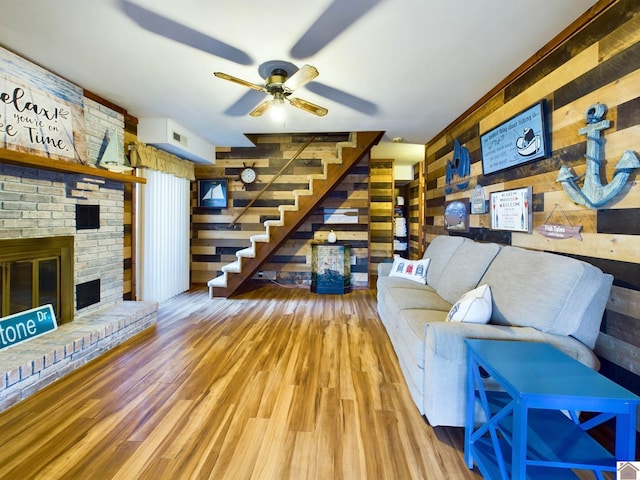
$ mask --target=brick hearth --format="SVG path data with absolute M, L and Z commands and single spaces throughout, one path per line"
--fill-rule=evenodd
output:
M 0 412 L 24 399 L 93 359 L 157 323 L 158 304 L 154 302 L 125 302 L 86 315 L 70 323 L 62 325 L 55 331 L 21 344 L 4 349 L 0 357 Z

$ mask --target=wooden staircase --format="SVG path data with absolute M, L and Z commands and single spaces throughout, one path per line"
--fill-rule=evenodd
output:
M 229 297 L 238 292 L 255 274 L 267 260 L 305 220 L 330 192 L 337 185 L 342 181 L 352 167 L 358 163 L 380 140 L 385 132 L 379 131 L 353 133 L 349 141 L 337 144 L 336 159 L 323 161 L 324 173 L 309 175 L 309 188 L 304 190 L 294 190 L 295 201 L 293 205 L 283 205 L 279 207 L 280 219 L 264 221 L 265 234 L 254 235 L 250 238 L 251 246 L 236 252 L 237 260 L 222 267 L 222 274 L 208 282 L 210 298 L 217 297 Z

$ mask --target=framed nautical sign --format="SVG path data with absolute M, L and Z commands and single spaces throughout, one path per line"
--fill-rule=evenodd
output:
M 481 135 L 481 150 L 483 174 L 486 175 L 534 161 L 548 156 L 547 133 L 545 118 L 545 104 L 542 100 L 489 131 Z
M 198 206 L 208 208 L 227 208 L 228 202 L 228 188 L 227 179 L 205 179 L 198 181 Z
M 496 192 L 492 192 L 490 198 L 491 230 L 502 230 L 531 233 L 532 229 L 532 186 L 523 188 Z

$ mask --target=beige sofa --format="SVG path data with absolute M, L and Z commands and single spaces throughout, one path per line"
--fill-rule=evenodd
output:
M 377 286 L 378 311 L 396 352 L 402 370 L 415 404 L 432 425 L 464 426 L 466 362 L 465 338 L 503 339 L 548 342 L 592 368 L 599 369 L 599 362 L 593 351 L 612 283 L 612 276 L 587 263 L 564 256 L 489 243 L 479 243 L 462 237 L 438 236 L 428 246 L 423 258 L 429 258 L 425 284 L 390 275 L 392 264 L 386 263 L 379 266 Z M 461 296 L 480 285 L 490 285 L 492 313 L 488 324 L 447 321 L 447 314 Z

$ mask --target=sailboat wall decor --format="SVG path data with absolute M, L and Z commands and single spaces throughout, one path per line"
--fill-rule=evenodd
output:
M 199 180 L 198 185 L 198 207 L 215 208 L 227 208 L 228 189 L 227 180 L 225 179 L 209 179 L 205 180 Z
M 447 160 L 446 167 L 446 180 L 445 193 L 451 193 L 455 190 L 463 190 L 467 188 L 470 178 L 470 156 L 467 148 L 460 144 L 459 140 L 455 138 L 454 145 L 453 156 L 451 160 Z
M 119 154 L 117 140 L 117 136 L 106 132 L 105 137 L 107 144 L 105 149 L 97 164 L 100 167 L 116 173 L 122 173 L 131 171 L 134 167 L 129 166 L 124 158 L 124 156 Z

